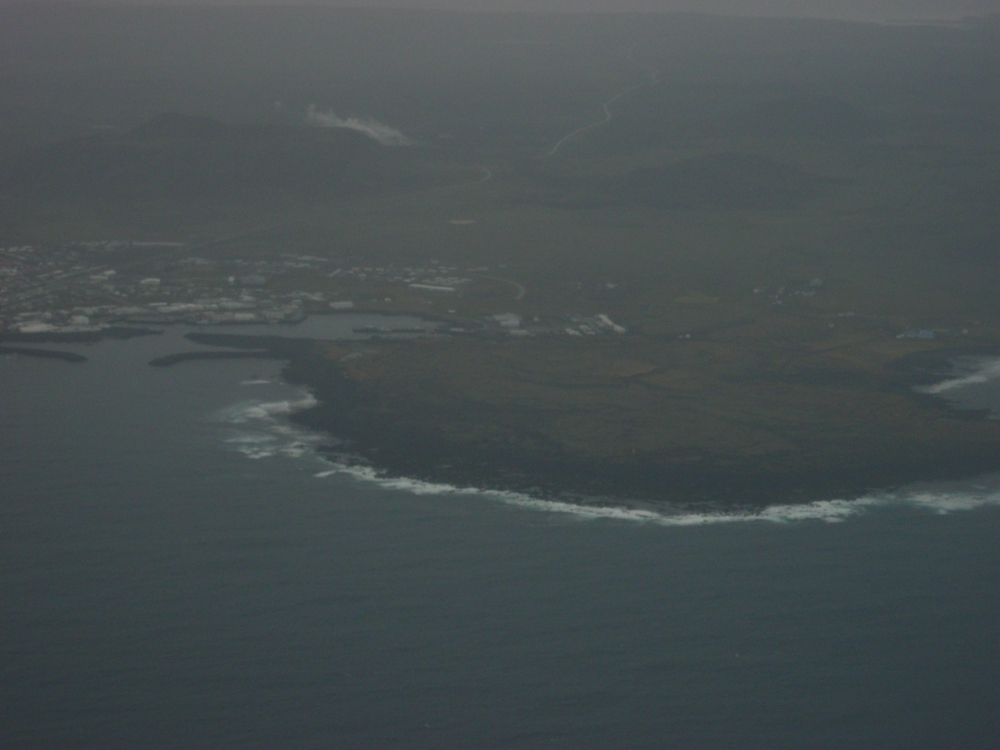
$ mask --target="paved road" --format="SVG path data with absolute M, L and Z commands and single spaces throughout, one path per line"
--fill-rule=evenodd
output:
M 562 137 L 549 151 L 537 158 L 542 159 L 549 158 L 556 155 L 560 148 L 567 142 L 584 132 L 604 125 L 611 121 L 613 117 L 613 113 L 610 107 L 619 99 L 636 89 L 640 88 L 645 84 L 634 84 L 620 92 L 607 101 L 602 104 L 604 115 L 602 119 L 579 128 Z
M 515 291 L 514 301 L 521 301 L 527 293 L 527 289 L 518 282 L 500 277 L 488 276 L 481 275 L 476 277 L 479 278 L 504 283 L 512 287 Z
M 636 44 L 634 43 L 628 47 L 627 58 L 631 63 L 643 67 L 648 79 L 648 83 L 640 83 L 632 85 L 619 92 L 601 105 L 604 111 L 604 117 L 597 121 L 578 128 L 564 136 L 547 152 L 536 158 L 543 159 L 555 156 L 563 145 L 577 136 L 589 130 L 605 125 L 613 119 L 613 113 L 611 107 L 615 102 L 633 91 L 646 85 L 654 86 L 658 81 L 658 70 L 654 67 L 635 58 L 633 54 Z

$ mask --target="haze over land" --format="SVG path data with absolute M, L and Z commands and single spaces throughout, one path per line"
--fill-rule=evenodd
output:
M 1000 464 L 1000 20 L 984 0 L 351 0 L 308 5 L 282 0 L 0 2 L 0 690 L 2 750 L 68 748 L 705 749 L 995 750 L 999 734 L 997 628 L 1000 617 Z
M 1000 437 L 997 422 L 957 413 L 910 386 L 930 377 L 948 353 L 992 351 L 999 343 L 998 284 L 1000 71 L 997 23 L 984 18 L 954 26 L 880 25 L 818 20 L 655 14 L 478 14 L 419 10 L 229 7 L 19 7 L 0 11 L 5 62 L 0 244 L 5 250 L 1 316 L 10 336 L 137 322 L 289 321 L 332 308 L 424 315 L 442 326 L 438 338 L 297 347 L 256 339 L 226 345 L 279 349 L 294 360 L 290 375 L 315 388 L 323 403 L 306 418 L 317 427 L 335 425 L 356 455 L 405 475 L 500 486 L 672 500 L 763 502 L 772 498 L 811 499 L 914 479 L 955 476 L 992 467 Z M 815 5 L 827 14 L 854 14 L 854 5 Z

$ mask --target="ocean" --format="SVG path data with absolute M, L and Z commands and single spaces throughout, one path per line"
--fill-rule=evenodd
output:
M 147 365 L 153 357 L 198 349 L 178 328 L 156 336 L 84 346 L 40 345 L 85 354 L 84 363 L 0 356 L 0 556 L 2 748 L 880 748 L 993 748 L 1000 742 L 998 623 L 1000 610 L 1000 475 L 875 492 L 859 500 L 772 507 L 757 515 L 680 514 L 575 505 L 521 495 L 426 484 L 333 464 L 318 451 L 329 438 L 290 425 L 287 415 L 312 403 L 309 392 L 280 382 L 281 363 L 263 360 L 193 361 L 162 369 Z M 990 360 L 963 360 L 940 393 L 972 407 L 1000 409 L 1000 367 Z M 323 320 L 326 327 L 371 324 L 358 316 Z

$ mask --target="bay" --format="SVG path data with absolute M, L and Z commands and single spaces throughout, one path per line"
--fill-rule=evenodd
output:
M 159 336 L 64 348 L 90 357 L 86 364 L 0 356 L 0 606 L 2 625 L 0 746 L 7 748 L 216 747 L 249 748 L 653 748 L 992 747 L 1000 731 L 994 699 L 1000 670 L 996 641 L 1000 576 L 1000 478 L 990 477 L 876 493 L 859 503 L 772 512 L 756 519 L 588 513 L 527 498 L 386 481 L 339 471 L 314 450 L 324 438 L 289 426 L 283 416 L 309 402 L 308 393 L 279 382 L 280 363 L 251 360 L 190 362 L 167 369 L 147 366 L 154 357 L 195 348 L 176 329 Z M 985 380 L 949 392 L 981 408 L 1000 406 L 997 383 Z

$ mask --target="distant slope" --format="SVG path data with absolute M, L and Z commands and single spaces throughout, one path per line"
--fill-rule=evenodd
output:
M 655 168 L 636 170 L 624 179 L 623 188 L 625 196 L 641 204 L 662 209 L 704 209 L 761 210 L 791 208 L 817 195 L 824 180 L 808 174 L 797 167 L 780 163 L 757 155 L 737 153 L 717 153 L 686 159 Z
M 279 200 L 324 200 L 406 190 L 434 183 L 435 172 L 409 150 L 387 148 L 353 130 L 262 125 L 232 125 L 206 118 L 170 114 L 161 116 L 126 133 L 97 135 L 68 141 L 37 149 L 7 163 L 0 174 L 0 193 L 36 202 L 84 201 L 91 202 L 125 201 L 130 203 L 169 202 L 174 204 L 251 203 Z
M 805 138 L 830 141 L 853 141 L 873 135 L 878 129 L 875 120 L 858 108 L 836 98 L 798 96 L 770 100 L 741 106 L 705 123 L 709 130 L 717 131 L 719 135 L 758 138 Z

